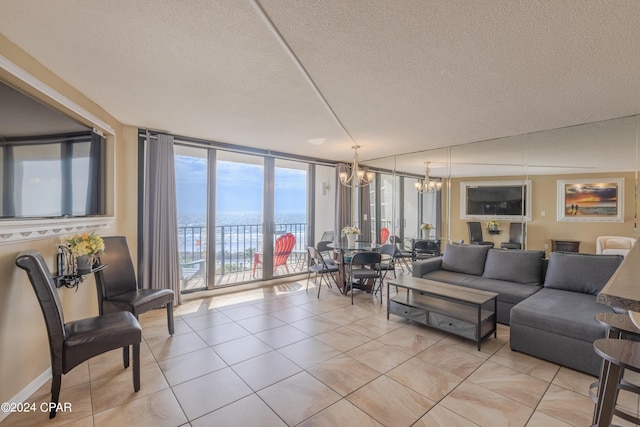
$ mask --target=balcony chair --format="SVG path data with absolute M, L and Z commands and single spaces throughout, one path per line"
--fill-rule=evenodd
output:
M 596 243 L 596 254 L 617 254 L 626 256 L 634 245 L 636 241 L 636 239 L 630 237 L 616 236 L 598 236 Z
M 469 237 L 470 244 L 485 245 L 493 247 L 495 243 L 488 241 L 484 241 L 483 236 L 482 227 L 480 222 L 467 222 L 468 227 Z
M 384 227 L 380 229 L 380 243 L 381 245 L 385 245 L 386 244 L 390 234 L 390 230 L 388 228 Z
M 522 249 L 523 235 L 523 227 L 522 223 L 518 222 L 510 223 L 509 232 L 509 242 L 502 242 L 500 246 L 503 249 Z
M 46 325 L 49 342 L 52 375 L 51 400 L 49 418 L 55 418 L 59 399 L 62 377 L 83 362 L 97 355 L 122 347 L 124 368 L 129 367 L 129 346 L 133 346 L 133 374 L 134 391 L 138 392 L 140 388 L 140 345 L 142 337 L 140 324 L 131 313 L 124 311 L 72 321 L 65 323 L 60 301 L 50 272 L 40 253 L 34 250 L 25 250 L 16 257 L 16 265 L 26 271 L 39 302 Z
M 94 273 L 98 297 L 98 307 L 101 315 L 120 311 L 130 311 L 137 319 L 142 314 L 150 310 L 166 306 L 168 330 L 170 335 L 174 335 L 174 319 L 173 314 L 174 292 L 169 289 L 148 289 L 138 288 L 135 271 L 126 238 L 122 236 L 110 236 L 104 237 L 105 251 L 98 257 L 100 264 L 107 264 L 107 267 Z
M 277 238 L 275 242 L 274 253 L 273 271 L 275 272 L 279 266 L 284 266 L 287 273 L 290 273 L 287 264 L 287 260 L 292 252 L 296 242 L 296 237 L 291 233 L 285 233 Z M 255 252 L 254 255 L 253 276 L 255 277 L 257 265 L 263 263 L 262 256 L 262 252 Z
M 438 241 L 430 240 L 416 240 L 413 246 L 412 257 L 413 261 L 435 257 L 440 256 L 440 245 Z
M 353 255 L 349 264 L 348 274 L 348 278 L 346 286 L 351 289 L 351 303 L 354 304 L 353 290 L 355 286 L 361 287 L 365 286 L 365 281 L 371 281 L 371 291 L 373 295 L 376 288 L 376 280 L 381 281 L 382 276 L 380 271 L 381 255 L 379 252 L 358 252 Z M 381 287 L 381 282 L 379 286 Z
M 307 246 L 309 261 L 306 291 L 308 291 L 309 282 L 311 272 L 315 273 L 314 282 L 317 282 L 317 276 L 320 275 L 320 282 L 318 286 L 318 299 L 320 295 L 320 290 L 323 278 L 326 282 L 328 287 L 332 287 L 329 281 L 325 276 L 326 273 L 332 276 L 335 282 L 334 274 L 339 271 L 338 267 L 332 264 L 328 264 L 326 260 L 318 250 L 311 246 Z

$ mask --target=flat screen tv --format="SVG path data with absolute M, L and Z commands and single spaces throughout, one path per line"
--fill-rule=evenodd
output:
M 518 218 L 529 217 L 528 211 L 530 196 L 530 182 L 513 181 L 506 181 L 497 183 L 489 182 L 464 182 L 461 188 L 463 218 L 487 219 L 498 218 L 503 218 L 508 219 L 516 217 Z
M 5 84 L 0 81 L 0 219 L 27 218 L 81 217 L 105 214 L 105 138 L 94 130 L 46 106 Z

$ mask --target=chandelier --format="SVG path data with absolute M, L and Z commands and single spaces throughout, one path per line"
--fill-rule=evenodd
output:
M 339 176 L 341 184 L 352 187 L 363 187 L 369 185 L 373 180 L 375 176 L 375 173 L 370 171 L 366 168 L 360 168 L 358 160 L 358 155 L 357 151 L 360 146 L 356 144 L 351 147 L 354 149 L 354 160 L 349 173 L 340 171 Z
M 414 185 L 418 192 L 426 193 L 433 192 L 441 190 L 442 182 L 435 180 L 431 180 L 429 176 L 429 162 L 425 162 L 426 167 L 425 176 L 424 180 L 415 182 Z

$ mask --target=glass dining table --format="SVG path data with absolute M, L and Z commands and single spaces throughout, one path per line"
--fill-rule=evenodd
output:
M 336 282 L 341 293 L 346 294 L 347 290 L 347 269 L 352 257 L 353 253 L 368 251 L 377 251 L 381 245 L 369 242 L 357 242 L 351 247 L 346 240 L 327 244 L 327 247 L 334 250 L 334 264 L 338 267 L 338 271 L 336 274 Z M 372 288 L 374 284 L 370 283 L 368 288 Z M 367 289 L 367 286 L 363 287 Z M 370 292 L 370 289 L 366 291 Z

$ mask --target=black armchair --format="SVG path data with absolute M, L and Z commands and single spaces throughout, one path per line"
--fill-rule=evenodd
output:
M 141 314 L 153 309 L 166 305 L 167 313 L 168 330 L 170 335 L 174 334 L 173 304 L 174 298 L 174 292 L 169 289 L 141 289 L 137 287 L 136 275 L 126 239 L 124 236 L 112 236 L 104 238 L 105 250 L 99 257 L 100 264 L 108 264 L 108 267 L 94 273 L 96 280 L 98 299 L 98 307 L 101 314 L 122 311 L 129 311 L 137 318 Z
M 16 265 L 26 271 L 40 304 L 48 333 L 52 372 L 51 401 L 49 418 L 55 418 L 59 398 L 62 376 L 83 362 L 97 355 L 119 348 L 123 348 L 123 360 L 125 369 L 129 366 L 129 346 L 133 346 L 133 379 L 135 392 L 140 390 L 140 367 L 139 352 L 142 335 L 140 324 L 130 312 L 119 312 L 106 315 L 78 320 L 65 323 L 57 291 L 50 272 L 40 253 L 34 250 L 20 252 L 16 260 Z
M 482 227 L 480 222 L 467 222 L 468 227 L 470 244 L 485 245 L 493 247 L 495 243 L 488 241 L 484 241 L 483 236 Z

